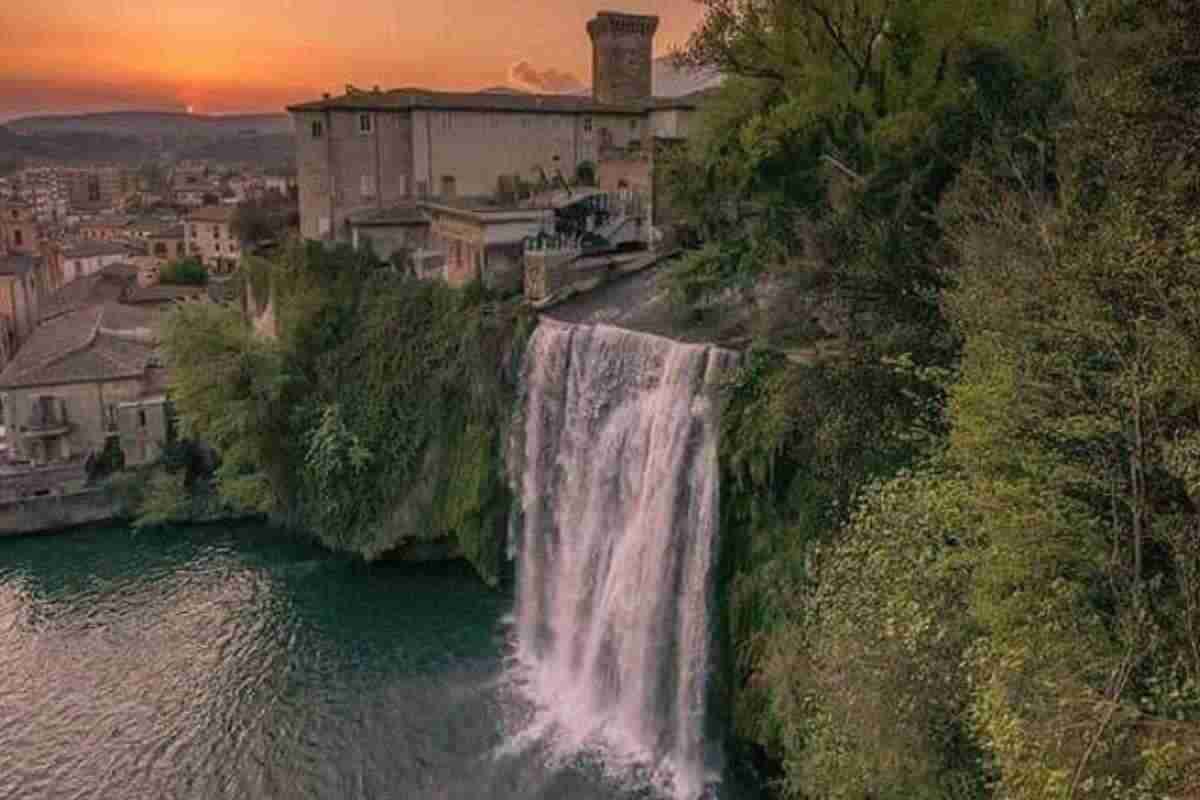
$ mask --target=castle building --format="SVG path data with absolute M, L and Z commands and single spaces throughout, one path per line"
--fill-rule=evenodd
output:
M 592 96 L 554 95 L 491 91 L 471 93 L 430 91 L 425 89 L 363 90 L 348 87 L 345 94 L 289 107 L 296 130 L 301 233 L 308 239 L 352 241 L 355 221 L 426 203 L 496 195 L 504 180 L 573 179 L 583 168 L 602 173 L 605 161 L 649 160 L 657 141 L 684 138 L 695 105 L 688 97 L 667 99 L 652 96 L 652 54 L 658 17 L 601 11 L 586 27 L 593 45 L 593 88 Z

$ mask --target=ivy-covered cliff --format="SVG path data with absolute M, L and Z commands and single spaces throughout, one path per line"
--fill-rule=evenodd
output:
M 402 277 L 367 253 L 295 244 L 274 262 L 252 262 L 245 270 L 258 298 L 264 296 L 269 282 L 278 333 L 274 339 L 258 336 L 236 310 L 210 305 L 184 305 L 166 319 L 163 340 L 171 372 L 171 396 L 179 413 L 182 436 L 210 443 L 221 456 L 214 480 L 218 493 L 241 508 L 263 511 L 335 548 L 375 559 L 417 542 L 433 542 L 470 560 L 487 582 L 497 581 L 508 506 L 502 447 L 515 396 L 516 362 L 530 323 L 514 305 L 488 301 L 477 288 L 459 289 Z
M 1200 275 L 1200 4 L 1178 0 L 1023 2 L 777 0 L 743 5 L 706 0 L 707 16 L 686 57 L 730 76 L 674 169 L 678 208 L 688 208 L 706 243 L 674 272 L 675 291 L 686 313 L 715 325 L 736 308 L 754 315 L 755 346 L 730 390 L 722 438 L 725 610 L 735 656 L 733 717 L 736 731 L 775 764 L 774 791 L 786 798 L 1080 800 L 1193 797 L 1200 786 Z M 818 295 L 842 312 L 822 320 L 807 312 Z

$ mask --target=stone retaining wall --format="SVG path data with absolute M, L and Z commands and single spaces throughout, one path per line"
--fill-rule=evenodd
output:
M 89 490 L 70 494 L 28 498 L 0 503 L 0 537 L 57 531 L 66 528 L 115 519 L 119 516 L 119 504 L 109 491 L 101 490 Z

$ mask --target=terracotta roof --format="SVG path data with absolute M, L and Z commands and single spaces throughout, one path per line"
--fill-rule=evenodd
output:
M 232 206 L 209 206 L 196 209 L 188 214 L 187 221 L 198 222 L 227 223 L 232 221 L 236 212 L 236 208 Z
M 42 385 L 92 382 L 141 377 L 155 357 L 154 346 L 145 333 L 153 328 L 154 314 L 108 302 L 65 314 L 38 327 L 0 375 L 0 390 Z
M 597 103 L 591 96 L 552 94 L 516 94 L 492 92 L 455 92 L 437 91 L 414 88 L 404 88 L 378 92 L 370 91 L 354 91 L 340 96 L 289 106 L 287 110 L 293 112 L 336 110 L 450 110 L 540 113 L 605 113 L 642 114 L 654 102 L 621 105 Z

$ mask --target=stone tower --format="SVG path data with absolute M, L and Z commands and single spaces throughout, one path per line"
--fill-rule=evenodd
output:
M 593 98 L 599 104 L 640 104 L 652 98 L 652 69 L 653 39 L 659 23 L 659 17 L 601 11 L 588 23 L 587 29 L 593 44 Z

